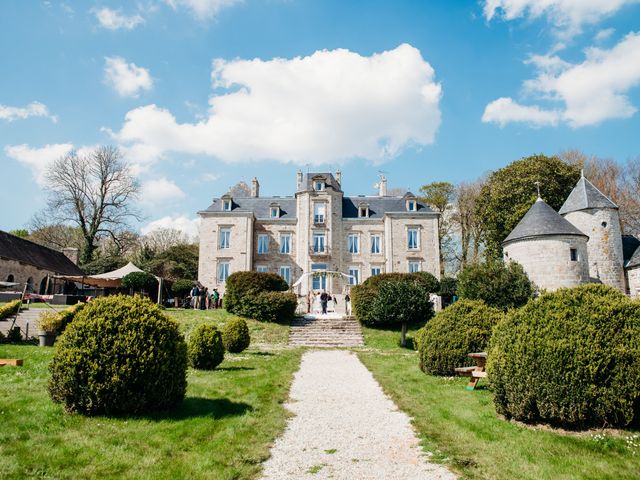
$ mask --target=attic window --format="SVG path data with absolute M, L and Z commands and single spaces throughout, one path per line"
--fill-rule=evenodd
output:
M 358 217 L 361 218 L 365 218 L 369 217 L 369 207 L 366 205 L 360 205 L 358 209 Z
M 270 218 L 279 218 L 280 216 L 280 207 L 276 205 L 270 207 Z
M 322 180 L 314 180 L 314 190 L 317 191 L 324 191 L 325 189 L 325 182 Z
M 223 203 L 222 205 L 223 211 L 231 211 L 232 209 L 232 200 L 229 198 L 225 199 L 223 199 Z
M 411 211 L 413 212 L 417 210 L 417 203 L 415 199 L 408 199 L 406 205 L 407 211 Z

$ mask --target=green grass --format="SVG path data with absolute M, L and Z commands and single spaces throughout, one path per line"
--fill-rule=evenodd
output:
M 535 429 L 497 418 L 493 404 L 491 391 L 484 389 L 465 391 L 467 379 L 459 378 L 448 379 L 426 375 L 420 371 L 416 353 L 397 347 L 392 339 L 397 338 L 397 332 L 372 331 L 366 328 L 365 337 L 369 350 L 363 349 L 357 354 L 398 407 L 413 417 L 413 423 L 420 436 L 424 449 L 434 454 L 432 460 L 446 463 L 455 471 L 470 479 L 599 479 L 638 479 L 640 470 L 640 434 L 636 431 L 609 431 L 598 437 L 598 431 L 580 434 L 565 434 L 543 428 Z M 637 434 L 636 440 L 627 440 Z
M 377 328 L 373 328 L 362 326 L 365 345 L 370 348 L 385 350 L 399 349 L 401 334 L 401 328 L 399 324 L 398 326 L 393 327 Z M 407 332 L 407 349 L 400 349 L 400 351 L 411 351 L 413 348 L 413 342 L 416 333 L 425 323 L 409 324 Z
M 253 347 L 240 354 L 226 356 L 224 362 L 214 371 L 189 370 L 187 396 L 182 405 L 174 411 L 137 417 L 87 417 L 63 413 L 62 407 L 50 401 L 46 391 L 47 366 L 54 350 L 22 345 L 0 345 L 0 358 L 22 358 L 26 362 L 23 367 L 0 367 L 0 479 L 45 478 L 75 479 L 112 478 L 145 479 L 203 478 L 230 479 L 256 478 L 273 442 L 283 431 L 288 416 L 282 404 L 287 398 L 292 375 L 298 368 L 301 351 L 284 348 L 266 349 Z M 178 319 L 185 330 L 202 321 L 223 321 L 224 312 L 185 312 L 169 312 Z M 283 334 L 272 326 L 260 328 L 252 323 L 252 335 L 262 340 L 269 338 L 284 339 Z

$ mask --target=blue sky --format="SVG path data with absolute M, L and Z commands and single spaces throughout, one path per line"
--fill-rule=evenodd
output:
M 120 145 L 144 185 L 140 208 L 146 219 L 136 227 L 145 231 L 157 225 L 193 229 L 197 211 L 238 181 L 259 177 L 262 195 L 293 195 L 296 170 L 342 170 L 346 194 L 370 194 L 379 169 L 385 171 L 391 187 L 417 188 L 434 180 L 465 181 L 533 153 L 553 154 L 571 148 L 621 161 L 640 155 L 640 2 L 636 0 L 361 1 L 299 0 L 151 0 L 136 2 L 75 2 L 4 0 L 0 5 L 0 229 L 22 228 L 44 204 L 43 177 L 51 160 L 72 148 L 81 149 L 100 144 Z

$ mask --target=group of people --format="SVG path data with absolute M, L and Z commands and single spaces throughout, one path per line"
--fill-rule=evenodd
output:
M 326 291 L 318 292 L 310 291 L 308 295 L 308 313 L 316 312 L 317 313 L 327 314 L 330 302 L 333 307 L 333 312 L 337 311 L 338 302 L 337 296 L 328 294 Z M 345 302 L 345 312 L 347 315 L 351 315 L 351 300 L 349 294 L 347 293 L 344 298 Z
M 199 309 L 201 310 L 222 308 L 222 299 L 216 287 L 210 294 L 208 288 L 209 287 L 194 286 L 191 291 L 189 296 L 190 302 L 190 307 L 194 309 Z

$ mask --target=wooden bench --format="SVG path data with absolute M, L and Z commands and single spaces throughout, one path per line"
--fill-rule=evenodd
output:
M 23 360 L 21 359 L 0 359 L 0 367 L 3 366 L 7 365 L 14 366 L 22 366 L 23 364 Z
M 469 382 L 466 388 L 469 390 L 474 390 L 481 378 L 486 378 L 487 376 L 485 369 L 487 354 L 486 352 L 478 352 L 474 353 L 469 353 L 468 356 L 476 362 L 476 366 L 461 367 L 455 368 L 456 375 L 470 377 Z

